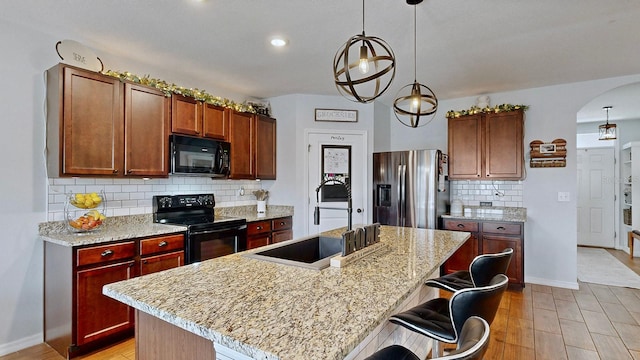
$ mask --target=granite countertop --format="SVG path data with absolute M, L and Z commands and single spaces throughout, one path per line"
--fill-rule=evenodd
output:
M 526 208 L 516 207 L 489 207 L 465 206 L 462 215 L 458 215 L 446 214 L 441 216 L 444 218 L 452 218 L 459 219 L 478 220 L 482 221 L 485 220 L 511 222 L 526 222 L 527 217 Z
M 248 258 L 239 253 L 107 285 L 103 289 L 104 294 L 186 330 L 256 359 L 343 359 L 380 324 L 412 293 L 458 248 L 468 239 L 470 233 L 382 226 L 380 240 L 384 248 L 341 268 L 330 267 L 319 271 Z M 344 228 L 322 234 L 328 236 L 340 236 Z
M 61 221 L 41 223 L 39 227 L 39 235 L 42 240 L 60 245 L 69 247 L 103 243 L 108 242 L 157 235 L 184 232 L 187 230 L 185 226 L 178 226 L 153 223 L 153 219 L 151 214 L 139 215 L 108 217 L 105 221 L 101 228 L 94 231 L 82 233 L 73 233 L 68 231 L 66 227 L 66 221 Z
M 183 232 L 188 229 L 184 226 L 179 226 L 153 223 L 153 214 L 107 217 L 102 227 L 94 231 L 82 233 L 72 233 L 67 228 L 66 221 L 47 222 L 39 224 L 39 233 L 41 240 L 69 247 L 87 245 L 158 235 Z M 215 207 L 215 216 L 227 216 L 244 218 L 249 222 L 284 217 L 293 215 L 293 206 L 268 206 L 265 214 L 258 214 L 255 206 L 221 207 Z

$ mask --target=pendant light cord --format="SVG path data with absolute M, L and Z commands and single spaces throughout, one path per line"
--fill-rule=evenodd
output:
M 365 34 L 365 0 L 363 0 L 362 3 L 362 31 L 363 37 Z
M 414 83 L 417 82 L 417 39 L 416 41 L 417 34 L 417 18 L 416 14 L 417 10 L 416 9 L 417 5 L 414 5 Z

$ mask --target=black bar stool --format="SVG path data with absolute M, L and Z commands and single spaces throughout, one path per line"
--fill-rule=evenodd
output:
M 391 322 L 402 326 L 408 329 L 434 339 L 433 357 L 439 357 L 443 354 L 440 342 L 453 344 L 458 342 L 464 324 L 471 316 L 479 316 L 491 325 L 501 301 L 502 296 L 508 285 L 508 278 L 503 274 L 498 274 L 493 278 L 488 286 L 464 289 L 454 292 L 450 299 L 442 298 L 433 299 L 403 312 L 390 317 Z
M 436 278 L 427 280 L 424 285 L 452 292 L 466 288 L 477 287 L 482 287 L 488 285 L 495 275 L 501 274 L 505 274 L 510 262 L 513 252 L 512 248 L 505 248 L 502 252 L 495 254 L 484 254 L 476 256 L 469 267 L 469 271 L 462 270 Z
M 490 325 L 483 319 L 476 316 L 472 316 L 464 323 L 456 349 L 452 351 L 446 356 L 439 358 L 441 360 L 480 360 L 487 350 L 489 342 L 490 332 Z M 411 351 L 399 345 L 392 345 L 378 351 L 364 360 L 421 360 Z

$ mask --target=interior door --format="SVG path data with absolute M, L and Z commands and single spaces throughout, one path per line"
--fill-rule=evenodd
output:
M 577 225 L 578 245 L 615 248 L 614 214 L 615 201 L 614 192 L 615 183 L 614 164 L 614 148 L 592 148 L 590 149 L 578 149 L 577 163 L 578 193 L 578 220 Z
M 346 133 L 329 130 L 316 130 L 308 132 L 307 190 L 308 200 L 306 228 L 307 234 L 311 234 L 346 226 L 348 222 L 347 201 L 340 197 L 338 186 L 330 188 L 326 186 L 315 192 L 321 182 L 334 171 L 340 179 L 344 179 L 344 167 L 348 167 L 348 181 L 351 187 L 352 203 L 352 221 L 354 226 L 366 224 L 365 207 L 367 188 L 367 138 L 365 132 L 350 132 Z M 320 208 L 320 225 L 314 225 L 314 210 L 317 204 Z M 321 209 L 325 207 L 335 209 Z M 344 162 L 348 159 L 348 165 Z M 334 197 L 333 193 L 337 193 Z

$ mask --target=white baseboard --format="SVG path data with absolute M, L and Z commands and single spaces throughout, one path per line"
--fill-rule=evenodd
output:
M 2 356 L 24 349 L 32 346 L 37 345 L 43 342 L 43 333 L 39 333 L 8 343 L 0 344 L 0 356 Z
M 552 280 L 542 278 L 530 277 L 525 277 L 525 283 L 529 283 L 533 284 L 549 286 L 562 288 L 566 288 L 575 290 L 579 289 L 577 278 L 575 282 L 568 282 Z

